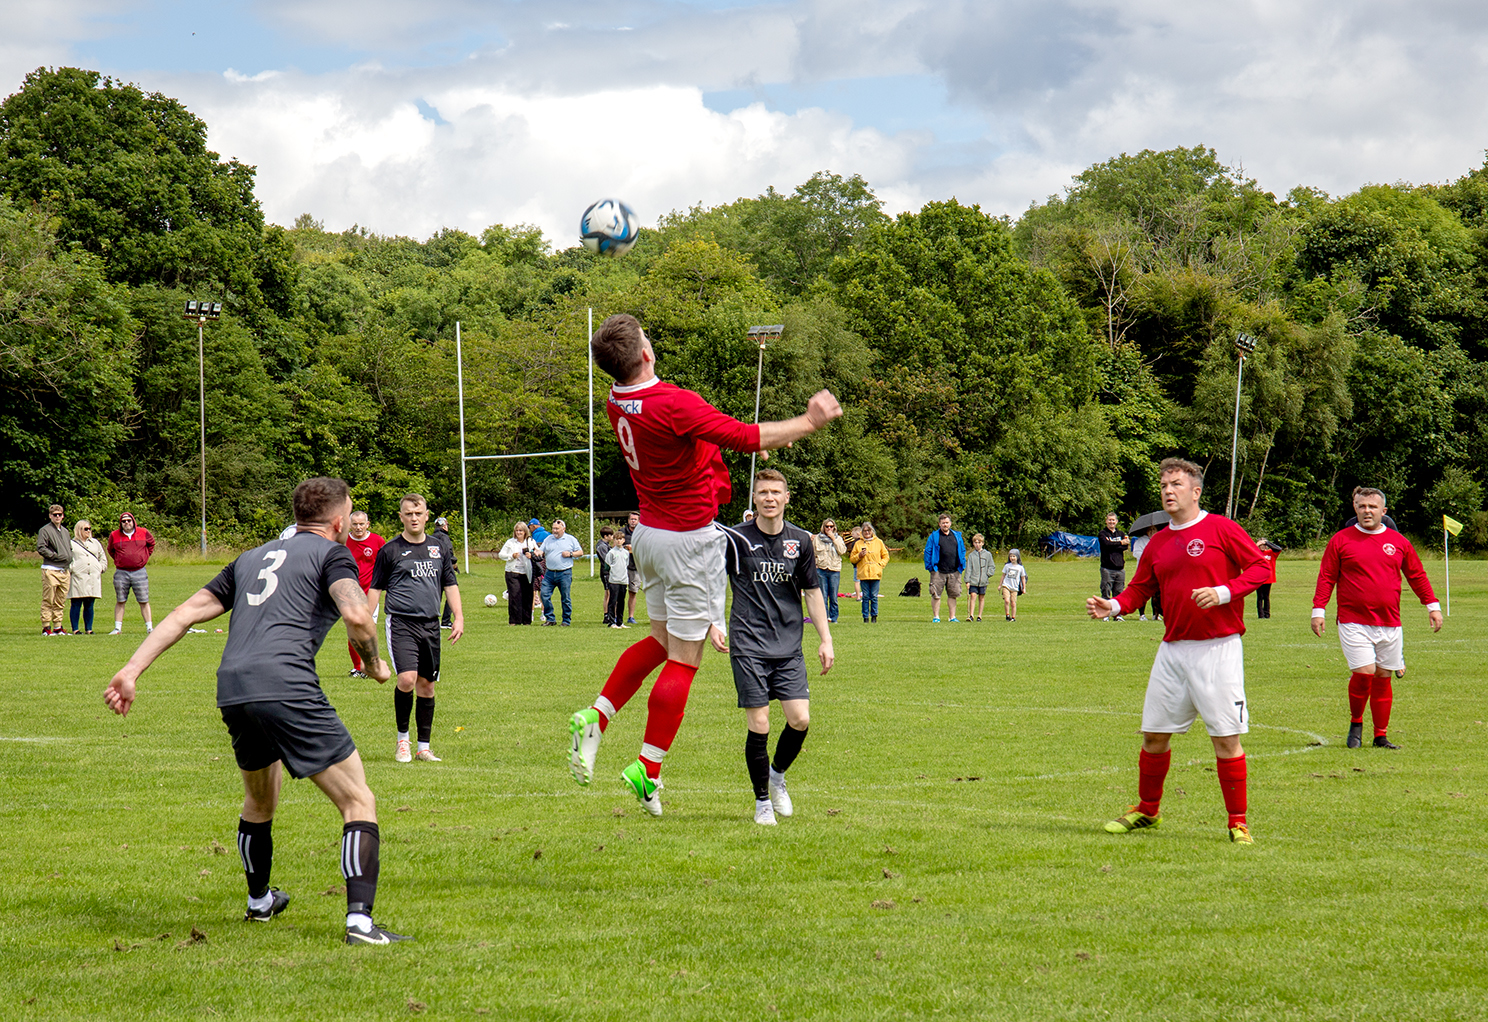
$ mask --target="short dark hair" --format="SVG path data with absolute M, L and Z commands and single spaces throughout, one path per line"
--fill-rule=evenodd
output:
M 937 516 L 937 522 L 942 519 L 952 520 L 951 514 L 947 511 L 941 511 Z
M 1374 497 L 1379 499 L 1382 506 L 1387 503 L 1384 493 L 1377 488 L 1360 486 L 1354 489 L 1351 502 L 1357 502 L 1361 497 L 1368 498 Z
M 761 481 L 775 481 L 780 483 L 788 489 L 788 484 L 783 474 L 779 470 L 768 468 L 757 471 L 755 478 L 756 488 Z
M 427 508 L 428 504 L 426 498 L 421 494 L 414 492 L 408 492 L 400 500 L 399 505 L 401 511 L 402 504 L 409 503 L 422 504 Z
M 611 525 L 603 525 L 600 530 L 600 535 L 601 537 L 613 535 L 616 531 Z
M 1181 472 L 1188 475 L 1202 487 L 1204 480 L 1203 470 L 1194 462 L 1176 457 L 1170 457 L 1161 462 L 1159 468 L 1159 478 L 1172 471 Z
M 608 317 L 592 335 L 590 343 L 595 362 L 618 382 L 625 383 L 635 376 L 642 364 L 643 331 L 637 319 L 629 314 L 616 314 Z
M 295 521 L 299 524 L 314 524 L 327 522 L 333 508 L 350 498 L 349 488 L 345 481 L 331 477 L 315 477 L 298 484 L 293 494 L 293 505 Z

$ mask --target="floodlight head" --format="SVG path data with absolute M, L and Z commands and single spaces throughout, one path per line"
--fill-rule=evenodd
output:
M 194 300 L 189 300 L 185 302 L 183 318 L 193 319 L 198 317 L 199 313 L 199 303 Z
M 768 340 L 778 340 L 783 334 L 783 323 L 774 325 L 751 326 L 746 333 L 750 339 L 762 345 Z
M 1242 352 L 1242 356 L 1253 353 L 1258 343 L 1256 338 L 1246 333 L 1240 333 L 1236 335 L 1235 343 L 1237 348 Z
M 221 303 L 211 303 L 209 311 L 206 312 L 207 318 L 215 320 L 220 318 L 221 310 Z M 204 307 L 208 303 L 202 303 Z

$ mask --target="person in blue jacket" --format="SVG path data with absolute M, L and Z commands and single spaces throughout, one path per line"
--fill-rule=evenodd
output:
M 952 518 L 944 512 L 939 515 L 939 527 L 927 540 L 924 553 L 924 566 L 929 575 L 929 587 L 932 603 L 932 623 L 940 623 L 941 592 L 947 593 L 949 597 L 950 622 L 957 623 L 956 603 L 961 587 L 960 577 L 966 566 L 966 551 L 962 533 L 952 529 Z

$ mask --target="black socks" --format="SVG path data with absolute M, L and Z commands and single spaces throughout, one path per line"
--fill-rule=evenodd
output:
M 398 734 L 407 734 L 409 730 L 409 723 L 414 703 L 414 695 L 412 691 L 405 692 L 400 689 L 395 688 L 394 695 L 395 720 Z
M 794 762 L 800 752 L 809 729 L 796 730 L 787 723 L 777 743 L 772 766 L 777 773 L 784 774 Z
M 238 848 L 245 872 L 249 896 L 255 898 L 262 898 L 269 889 L 273 853 L 272 820 L 260 823 L 251 823 L 240 818 L 238 832 Z
M 432 697 L 418 697 L 415 702 L 415 716 L 417 727 L 417 741 L 421 743 L 428 743 L 431 739 L 432 725 L 436 698 Z M 400 731 L 406 731 L 407 718 L 405 714 Z
M 769 772 L 768 733 L 760 733 L 748 731 L 746 736 L 745 753 L 746 762 L 756 799 L 763 800 L 768 798 L 768 776 Z
M 352 821 L 344 825 L 343 832 L 341 866 L 346 885 L 348 912 L 360 912 L 370 915 L 375 896 L 379 869 L 379 832 L 377 823 L 366 821 Z

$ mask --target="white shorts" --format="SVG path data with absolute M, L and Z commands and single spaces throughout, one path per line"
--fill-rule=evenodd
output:
M 668 633 L 684 641 L 698 641 L 706 638 L 711 624 L 726 632 L 725 616 L 727 584 L 725 568 L 726 537 L 722 530 L 713 525 L 683 533 L 642 525 L 637 526 L 632 538 L 633 558 L 641 578 L 650 620 L 665 620 Z
M 1178 734 L 1187 732 L 1197 716 L 1201 716 L 1209 736 L 1220 737 L 1247 733 L 1249 729 L 1244 684 L 1243 646 L 1239 634 L 1214 639 L 1161 642 L 1150 675 L 1143 710 L 1142 731 L 1151 733 Z
M 1339 623 L 1338 630 L 1340 644 L 1351 671 L 1373 664 L 1388 671 L 1404 670 L 1403 649 L 1403 629 L 1398 626 L 1379 626 L 1357 623 Z

